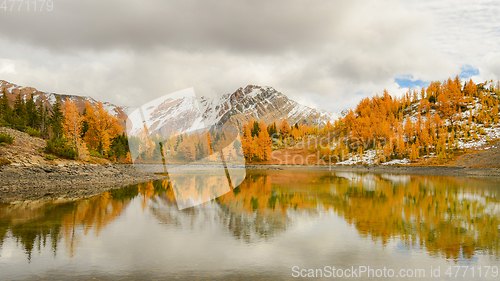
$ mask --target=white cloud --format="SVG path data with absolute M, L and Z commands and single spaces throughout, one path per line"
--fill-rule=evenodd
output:
M 0 59 L 0 74 L 15 74 L 16 72 L 14 63 L 10 60 L 4 59 Z

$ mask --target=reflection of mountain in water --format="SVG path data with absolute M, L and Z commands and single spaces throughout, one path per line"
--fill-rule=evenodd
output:
M 232 193 L 225 194 L 214 201 L 187 209 L 179 211 L 177 208 L 175 198 L 172 194 L 168 192 L 162 196 L 151 205 L 151 211 L 163 224 L 172 225 L 183 229 L 198 230 L 213 227 L 226 227 L 234 237 L 245 240 L 247 242 L 255 242 L 261 239 L 268 239 L 285 230 L 290 222 L 288 217 L 282 212 L 277 211 L 275 204 L 277 196 L 271 189 L 271 184 L 266 175 L 258 175 L 252 174 L 247 176 L 246 180 Z M 192 177 L 192 185 L 197 186 L 202 182 L 211 182 L 210 176 L 202 177 L 199 173 L 196 177 Z M 266 205 L 261 203 L 261 207 L 259 207 L 259 200 L 265 201 Z
M 34 203 L 26 205 L 0 205 L 0 245 L 10 235 L 21 244 L 29 258 L 34 250 L 50 246 L 56 255 L 59 243 L 63 241 L 71 257 L 76 245 L 89 233 L 99 234 L 106 226 L 114 222 L 126 208 L 137 207 L 144 214 L 151 212 L 161 224 L 178 230 L 200 232 L 212 229 L 225 229 L 234 237 L 249 243 L 272 240 L 294 226 L 296 221 L 305 219 L 314 220 L 327 211 L 333 211 L 357 229 L 361 235 L 386 244 L 390 240 L 401 241 L 411 247 L 423 248 L 432 255 L 450 258 L 471 257 L 479 252 L 496 257 L 500 256 L 499 234 L 500 210 L 498 183 L 488 181 L 440 177 L 378 175 L 369 174 L 336 173 L 313 171 L 247 171 L 247 177 L 238 188 L 208 203 L 179 211 L 177 207 L 174 192 L 167 181 L 151 182 L 115 190 L 90 198 L 67 203 Z M 214 182 L 210 179 L 199 174 L 190 183 L 197 187 L 202 182 Z M 197 188 L 185 189 L 196 192 Z
M 288 217 L 270 210 L 263 212 L 247 213 L 249 212 L 234 212 L 225 206 L 221 206 L 218 202 L 210 202 L 203 205 L 179 211 L 175 205 L 170 202 L 164 196 L 160 200 L 156 201 L 157 204 L 151 206 L 151 211 L 163 224 L 175 226 L 177 228 L 193 231 L 201 231 L 207 229 L 224 227 L 235 237 L 243 240 L 248 243 L 257 242 L 263 239 L 268 240 L 280 233 L 285 232 L 290 223 Z

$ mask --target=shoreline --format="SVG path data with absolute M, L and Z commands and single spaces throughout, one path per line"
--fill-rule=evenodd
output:
M 164 176 L 138 171 L 130 164 L 112 164 L 104 165 L 90 164 L 88 165 L 36 165 L 28 166 L 6 165 L 0 166 L 0 203 L 17 203 L 29 201 L 46 200 L 67 200 L 69 201 L 89 197 L 100 194 L 109 190 L 123 187 L 129 185 L 141 183 L 165 178 Z
M 246 169 L 265 170 L 277 169 L 282 170 L 286 169 L 307 170 L 312 170 L 329 171 L 366 173 L 383 174 L 400 174 L 413 175 L 436 176 L 465 177 L 470 177 L 491 179 L 500 180 L 500 168 L 489 168 L 467 167 L 432 166 L 385 166 L 381 165 L 371 166 L 364 166 L 360 165 L 354 166 L 340 166 L 334 165 L 330 166 L 324 165 L 311 166 L 291 165 L 260 165 L 250 164 L 252 165 L 246 165 Z
M 431 176 L 473 177 L 479 177 L 483 178 L 496 179 L 500 180 L 500 168 L 467 167 L 457 166 L 431 166 L 377 165 L 370 165 L 366 166 L 362 165 L 290 165 L 268 164 L 227 164 L 228 169 L 266 170 L 307 170 L 348 172 L 367 173 L 390 174 L 424 175 Z M 196 164 L 186 164 L 184 165 L 166 165 L 167 170 L 173 171 L 174 169 L 178 171 L 180 166 L 182 171 L 198 171 L 220 169 L 222 165 Z M 139 164 L 143 165 L 143 169 L 159 173 L 163 173 L 163 165 Z
M 91 164 L 89 165 L 60 165 L 28 166 L 6 165 L 0 166 L 0 203 L 19 203 L 33 201 L 65 200 L 70 201 L 94 196 L 110 190 L 144 182 L 166 178 L 165 176 L 149 172 L 138 171 L 132 164 L 113 164 L 103 165 Z M 496 181 L 500 181 L 500 168 L 451 167 L 437 166 L 343 166 L 313 166 L 251 164 L 247 165 L 228 165 L 228 169 L 265 170 L 288 170 L 346 172 L 382 174 L 396 174 L 430 176 L 461 177 L 479 178 Z M 207 165 L 187 165 L 182 168 L 186 171 L 207 170 L 213 170 L 215 166 Z

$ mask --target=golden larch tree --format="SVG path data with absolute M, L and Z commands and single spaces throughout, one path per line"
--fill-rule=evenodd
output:
M 250 161 L 253 157 L 255 153 L 254 144 L 253 146 L 254 142 L 252 135 L 251 134 L 250 124 L 254 123 L 253 122 L 252 120 L 246 125 L 244 125 L 244 134 L 241 141 L 244 155 L 247 160 Z
M 154 141 L 152 140 L 151 135 L 148 129 L 145 124 L 143 124 L 143 128 L 139 134 L 140 141 L 139 146 L 139 154 L 142 155 L 143 159 L 151 159 L 156 145 Z
M 122 130 L 118 123 L 118 119 L 113 116 L 104 108 L 102 102 L 97 102 L 94 106 L 87 102 L 85 106 L 86 111 L 85 120 L 88 125 L 88 129 L 85 135 L 85 140 L 93 150 L 99 151 L 102 154 L 107 151 L 108 151 L 113 138 L 120 134 Z
M 68 98 L 63 102 L 61 109 L 64 117 L 63 126 L 63 130 L 67 138 L 70 139 L 73 144 L 73 146 L 78 155 L 78 158 L 85 161 L 88 157 L 88 153 L 86 145 L 81 138 L 82 128 L 82 122 L 83 118 L 78 111 L 76 104 Z
M 279 130 L 282 137 L 285 139 L 290 135 L 290 127 L 286 119 L 286 118 L 281 122 Z
M 190 162 L 190 161 L 194 161 L 196 158 L 196 152 L 194 144 L 194 138 L 185 134 L 182 141 L 179 145 L 179 151 L 183 157 L 183 160 Z
M 257 143 L 257 150 L 256 154 L 260 160 L 264 161 L 268 160 L 271 154 L 271 149 L 272 151 L 271 145 L 272 143 L 269 135 L 267 131 L 267 127 L 263 121 L 261 121 L 259 125 L 259 133 L 256 141 Z

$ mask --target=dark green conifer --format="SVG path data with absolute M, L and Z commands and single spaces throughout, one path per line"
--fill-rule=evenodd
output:
M 56 102 L 53 107 L 51 113 L 51 115 L 49 119 L 50 126 L 52 130 L 53 136 L 54 137 L 58 139 L 63 137 L 63 126 L 62 124 L 64 120 L 64 116 L 61 109 L 61 103 L 59 97 L 56 97 Z

